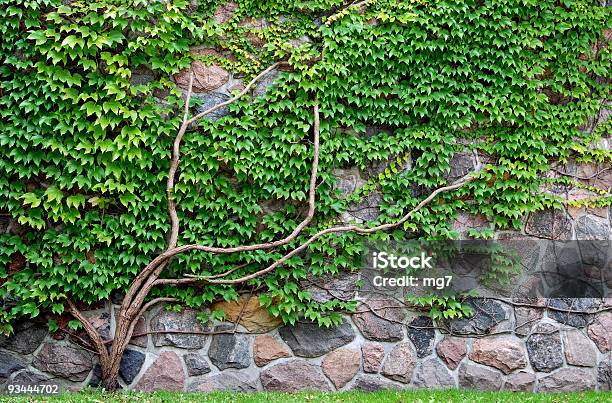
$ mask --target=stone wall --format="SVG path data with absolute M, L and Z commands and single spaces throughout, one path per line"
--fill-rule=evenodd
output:
M 210 323 L 208 327 L 201 325 L 196 318 L 198 312 L 191 310 L 175 313 L 160 308 L 151 312 L 139 324 L 121 365 L 121 385 L 126 388 L 145 391 L 160 389 L 194 391 L 230 390 L 235 391 L 291 391 L 307 389 L 328 390 L 376 390 L 386 388 L 472 388 L 486 390 L 563 391 L 578 390 L 610 390 L 612 386 L 612 312 L 605 310 L 612 307 L 612 300 L 583 300 L 572 309 L 596 313 L 590 314 L 567 313 L 559 311 L 559 301 L 545 300 L 513 305 L 496 300 L 472 300 L 475 317 L 434 324 L 428 317 L 400 306 L 394 300 L 365 300 L 355 314 L 345 316 L 341 326 L 325 329 L 304 321 L 292 326 L 283 326 L 259 307 L 255 300 L 246 297 L 235 303 L 221 303 L 230 318 L 239 319 L 239 323 Z M 12 337 L 0 339 L 0 384 L 59 382 L 64 388 L 73 390 L 100 385 L 100 372 L 95 355 L 85 349 L 76 335 L 49 335 L 43 323 L 21 322 Z M 111 337 L 117 305 L 108 304 L 107 308 L 86 312 L 92 323 L 107 337 Z
M 260 308 L 255 298 L 245 298 L 237 303 L 219 303 L 232 322 L 203 325 L 197 320 L 197 311 L 170 312 L 158 307 L 140 320 L 121 364 L 121 384 L 124 388 L 147 391 L 158 389 L 194 391 L 230 390 L 235 391 L 292 391 L 306 389 L 329 390 L 375 390 L 389 388 L 470 388 L 486 390 L 561 391 L 582 390 L 611 390 L 612 383 L 612 300 L 538 300 L 513 304 L 492 299 L 471 301 L 476 316 L 435 324 L 421 312 L 409 309 L 392 300 L 362 300 L 356 313 L 345 316 L 341 326 L 325 330 L 307 322 L 285 327 Z M 100 384 L 100 369 L 95 355 L 85 347 L 84 334 L 49 333 L 44 322 L 26 321 L 16 324 L 14 336 L 0 338 L 0 390 L 5 390 L 8 384 L 58 382 L 66 389 L 75 390 Z M 573 239 L 610 239 L 612 214 L 609 208 L 568 208 L 561 210 L 549 210 L 530 215 L 521 231 L 496 233 L 496 238 Z M 201 101 L 198 112 L 226 100 L 234 91 L 242 89 L 242 81 L 220 67 L 193 62 L 195 77 L 194 97 Z M 570 164 L 550 172 L 550 176 L 572 175 L 590 185 L 609 190 L 612 186 L 612 171 L 608 167 Z M 106 339 L 112 338 L 119 299 L 115 299 L 99 309 L 85 313 Z M 329 298 L 329 289 L 334 289 L 334 298 L 353 299 L 355 279 L 350 273 L 338 278 L 326 279 L 328 287 L 310 289 L 317 299 Z M 371 175 L 380 171 L 378 167 L 367 173 L 352 169 L 337 170 L 338 188 L 348 193 L 363 185 Z M 352 207 L 343 218 L 347 221 L 365 221 L 376 217 L 381 196 L 374 193 L 365 198 L 362 205 Z M 473 169 L 476 156 L 462 151 L 453 158 L 449 180 L 457 179 Z M 463 236 L 471 228 L 487 228 L 490 224 L 481 216 L 460 215 L 453 226 Z M 554 187 L 546 190 L 572 200 L 596 196 L 583 188 Z M 255 95 L 264 93 L 279 73 L 273 71 L 255 90 Z M 152 80 L 152 73 L 144 69 L 131 77 L 136 83 Z M 215 12 L 215 18 L 222 20 L 232 14 L 232 6 Z M 609 110 L 605 109 L 590 126 L 609 119 Z M 209 117 L 216 120 L 228 113 L 225 107 Z M 0 223 L 1 230 L 9 232 L 17 223 Z M 175 76 L 178 85 L 184 87 L 187 74 Z M 210 49 L 193 49 L 203 55 L 217 53 Z
M 121 386 L 128 389 L 148 391 L 157 389 L 195 391 L 231 390 L 236 391 L 292 391 L 306 389 L 329 390 L 375 390 L 387 388 L 472 388 L 486 390 L 562 391 L 612 389 L 612 299 L 537 299 L 511 302 L 492 299 L 476 299 L 471 301 L 475 317 L 434 323 L 422 313 L 402 306 L 393 300 L 362 300 L 355 314 L 345 315 L 342 326 L 325 330 L 305 321 L 294 326 L 283 326 L 278 319 L 270 317 L 254 297 L 231 303 L 220 302 L 209 309 L 223 308 L 230 322 L 202 325 L 197 319 L 198 312 L 191 310 L 175 313 L 159 307 L 140 319 L 121 366 Z M 86 348 L 85 334 L 48 333 L 44 320 L 17 323 L 13 337 L 0 337 L 0 390 L 6 390 L 7 384 L 60 383 L 65 389 L 74 390 L 100 385 L 100 370 L 95 354 Z M 546 210 L 525 217 L 522 230 L 495 233 L 496 239 L 608 240 L 611 235 L 611 208 L 567 207 L 559 210 Z M 333 298 L 350 299 L 355 297 L 355 274 L 348 273 L 338 277 L 324 279 L 325 286 L 309 285 L 311 293 L 318 302 Z M 583 183 L 608 190 L 612 188 L 612 169 L 594 165 L 575 165 L 571 163 L 550 172 L 551 176 L 565 173 L 588 179 Z M 104 338 L 111 339 L 120 298 L 115 298 L 99 309 L 85 313 Z M 355 169 L 342 169 L 335 172 L 338 188 L 345 193 L 353 192 L 381 169 L 375 167 L 367 173 Z M 365 198 L 362 205 L 352 206 L 342 218 L 347 221 L 365 221 L 376 217 L 381 196 L 374 193 Z M 474 168 L 476 155 L 461 151 L 453 159 L 449 180 L 460 177 Z M 490 224 L 481 216 L 459 215 L 453 226 L 463 236 L 471 228 L 487 228 Z M 594 196 L 583 188 L 553 187 L 542 191 L 553 192 L 568 200 Z M 208 92 L 210 96 L 228 96 L 219 92 Z M 612 288 L 612 275 L 605 280 Z

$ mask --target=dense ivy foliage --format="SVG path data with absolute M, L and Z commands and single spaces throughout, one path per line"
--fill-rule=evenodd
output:
M 20 223 L 0 236 L 0 297 L 4 298 L 0 330 L 10 331 L 10 320 L 24 315 L 37 316 L 43 309 L 62 314 L 64 295 L 90 304 L 109 297 L 114 290 L 124 290 L 143 266 L 165 247 L 169 222 L 166 209 L 165 186 L 173 138 L 178 127 L 183 98 L 171 78 L 196 58 L 219 64 L 248 79 L 274 61 L 289 60 L 291 67 L 265 95 L 231 105 L 231 115 L 215 122 L 206 121 L 185 136 L 176 191 L 182 230 L 178 243 L 230 246 L 273 240 L 290 233 L 305 214 L 312 153 L 312 108 L 316 96 L 321 107 L 321 162 L 315 223 L 305 234 L 280 250 L 219 256 L 196 252 L 177 256 L 164 276 L 221 273 L 238 264 L 249 263 L 234 274 L 239 276 L 271 263 L 313 231 L 332 225 L 346 207 L 375 190 L 382 194 L 381 214 L 376 222 L 392 222 L 445 182 L 453 154 L 466 148 L 478 150 L 488 164 L 477 180 L 442 197 L 393 234 L 377 234 L 375 238 L 454 238 L 451 222 L 460 211 L 484 214 L 494 227 L 471 236 L 490 237 L 493 229 L 517 228 L 527 213 L 561 203 L 542 190 L 551 163 L 579 154 L 583 160 L 610 161 L 610 153 L 588 147 L 610 124 L 591 135 L 578 129 L 609 95 L 610 51 L 603 33 L 611 28 L 609 9 L 595 1 L 513 0 L 370 1 L 363 10 L 344 11 L 333 22 L 325 19 L 345 4 L 340 0 L 294 1 L 242 0 L 230 21 L 220 24 L 210 17 L 221 1 L 118 1 L 0 0 L 0 214 Z M 262 303 L 289 323 L 304 315 L 325 325 L 338 320 L 337 310 L 353 308 L 353 303 L 338 301 L 316 303 L 299 283 L 307 277 L 357 268 L 362 248 L 362 238 L 350 233 L 326 237 L 273 273 L 244 285 L 244 289 L 262 291 Z M 220 298 L 235 299 L 241 289 L 220 285 L 156 288 L 155 295 L 175 295 L 190 306 L 198 306 Z M 332 169 L 385 163 L 389 167 L 348 198 L 339 197 Z M 193 56 L 189 51 L 195 44 L 216 47 L 233 57 Z M 268 26 L 257 32 L 240 20 L 265 16 Z M 134 78 L 145 67 L 154 73 L 153 81 L 142 83 Z M 306 35 L 312 40 L 295 47 L 291 40 Z M 266 44 L 256 48 L 249 37 L 255 35 Z M 400 169 L 408 160 L 413 168 Z

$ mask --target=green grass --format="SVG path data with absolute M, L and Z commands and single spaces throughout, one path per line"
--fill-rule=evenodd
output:
M 421 390 L 415 391 L 385 391 L 369 393 L 363 392 L 336 392 L 332 393 L 316 392 L 305 392 L 292 394 L 263 392 L 255 393 L 232 393 L 226 392 L 204 393 L 189 393 L 167 392 L 143 393 L 130 392 L 120 393 L 105 393 L 97 391 L 88 391 L 77 393 L 65 393 L 54 396 L 16 396 L 0 395 L 0 401 L 5 402 L 94 402 L 98 403 L 117 402 L 166 402 L 171 403 L 182 402 L 225 403 L 260 403 L 315 402 L 345 403 L 392 402 L 400 403 L 417 402 L 429 403 L 440 402 L 499 402 L 514 401 L 523 403 L 528 402 L 578 402 L 582 403 L 601 402 L 612 402 L 612 392 L 586 392 L 553 394 L 535 393 L 489 392 L 458 390 L 433 391 Z

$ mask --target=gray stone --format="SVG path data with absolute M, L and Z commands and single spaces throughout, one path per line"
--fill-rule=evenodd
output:
M 588 337 L 578 330 L 569 330 L 563 333 L 563 341 L 566 358 L 568 364 L 577 366 L 594 367 L 597 363 L 597 352 L 595 346 Z
M 357 308 L 359 313 L 353 314 L 353 321 L 366 339 L 378 341 L 398 341 L 404 338 L 402 322 L 406 316 L 401 307 L 396 301 L 389 299 L 371 299 L 366 301 Z
M 132 382 L 138 374 L 145 360 L 145 354 L 135 350 L 126 349 L 123 355 L 120 365 L 120 369 L 119 374 L 126 384 L 131 384 Z
M 309 291 L 313 300 L 319 303 L 326 303 L 334 299 L 346 301 L 354 299 L 357 288 L 358 273 L 343 273 L 345 272 L 335 275 L 327 275 L 309 278 L 303 282 L 303 286 Z
M 212 363 L 221 370 L 232 368 L 240 369 L 241 368 L 246 368 L 251 364 L 250 351 L 250 345 L 249 336 L 242 334 L 217 334 L 213 336 L 210 346 L 208 350 L 208 355 Z M 215 327 L 215 332 L 232 330 L 235 325 L 224 324 Z
M 193 99 L 198 101 L 198 105 L 195 109 L 195 114 L 197 114 L 207 110 L 218 104 L 224 102 L 230 98 L 229 96 L 221 93 L 210 92 L 205 94 L 196 94 L 192 95 Z M 204 117 L 210 121 L 216 121 L 229 114 L 229 108 L 225 106 L 215 110 Z
M 258 81 L 254 90 L 253 91 L 253 96 L 258 97 L 264 95 L 270 88 L 275 86 L 275 80 L 279 77 L 280 73 L 276 70 L 273 70 L 265 75 L 262 79 Z
M 299 322 L 294 326 L 285 326 L 279 329 L 279 334 L 291 349 L 296 356 L 305 357 L 317 357 L 325 354 L 337 348 L 349 343 L 355 338 L 355 334 L 349 323 L 344 320 L 341 325 L 334 327 L 327 328 L 321 327 L 312 322 Z
M 468 363 L 463 363 L 459 368 L 459 386 L 463 388 L 482 390 L 499 390 L 502 385 L 502 375 L 499 371 Z
M 88 383 L 89 388 L 90 387 L 95 388 L 101 385 L 102 381 L 102 372 L 100 364 L 96 364 L 93 369 L 92 374 Z
M 349 195 L 365 184 L 366 182 L 361 176 L 360 172 L 356 167 L 351 169 L 334 169 L 332 173 L 336 180 L 335 185 L 335 189 L 339 191 L 341 195 L 341 197 L 345 197 Z
M 416 363 L 416 352 L 411 342 L 399 342 L 388 354 L 382 369 L 382 373 L 385 377 L 405 383 L 409 383 L 411 379 Z
M 430 354 L 431 354 L 435 334 L 433 322 L 428 316 L 419 316 L 410 322 L 407 326 L 407 331 L 408 337 L 412 342 L 416 349 L 417 355 L 420 359 Z
M 311 364 L 303 360 L 293 360 L 270 366 L 262 370 L 260 374 L 260 379 L 264 390 L 269 391 L 292 392 L 303 390 L 316 390 L 327 391 L 332 390 L 324 376 L 318 368 Z
M 151 329 L 154 331 L 179 331 L 190 332 L 188 331 L 203 332 L 206 330 L 196 318 L 197 312 L 193 310 L 187 309 L 180 312 L 174 312 L 162 310 L 151 320 Z M 198 349 L 204 347 L 207 337 L 206 335 L 190 334 L 163 333 L 154 335 L 154 342 L 155 346 L 171 346 L 188 349 Z
M 585 265 L 590 266 L 595 266 L 590 269 L 601 269 L 605 271 L 606 263 L 612 256 L 611 240 L 592 240 L 587 242 L 578 242 L 576 243 L 578 247 L 580 256 L 580 262 Z M 580 274 L 576 275 L 580 277 Z M 599 276 L 595 277 L 599 279 Z
M 456 384 L 454 379 L 450 372 L 445 365 L 435 358 L 429 358 L 421 363 L 417 368 L 414 383 L 416 387 L 432 389 L 438 389 L 455 388 Z
M 583 312 L 591 312 L 598 309 L 601 304 L 601 300 L 594 298 L 549 298 L 547 304 L 549 306 L 560 310 L 549 310 L 548 314 L 550 318 L 567 325 L 579 328 L 586 327 L 589 323 L 592 315 L 587 313 L 564 312 L 563 310 L 567 310 Z
M 543 315 L 543 309 L 532 308 L 528 307 L 520 307 L 516 306 L 515 309 L 515 316 L 516 324 L 515 333 L 519 336 L 524 337 L 528 335 L 531 331 L 535 323 L 541 319 Z
M 468 152 L 456 152 L 449 163 L 450 167 L 450 172 L 444 176 L 449 182 L 453 182 L 463 177 L 470 172 L 474 170 L 474 164 L 473 157 L 472 153 Z
M 143 85 L 155 80 L 155 74 L 149 67 L 141 65 L 141 66 L 135 68 L 131 70 L 130 85 Z
M 371 192 L 363 197 L 358 204 L 353 204 L 348 207 L 346 211 L 346 216 L 352 221 L 359 221 L 357 222 L 375 220 L 380 214 L 380 209 L 379 207 L 382 202 L 382 194 L 378 192 Z
M 23 358 L 15 354 L 5 351 L 0 350 L 0 380 L 9 378 L 12 373 L 21 369 L 24 369 L 27 365 Z
M 571 221 L 564 210 L 558 210 L 548 209 L 530 214 L 526 224 L 525 231 L 527 234 L 546 239 L 561 240 L 571 239 L 572 235 Z
M 608 224 L 607 220 L 590 215 L 585 215 L 578 218 L 576 222 L 576 239 L 581 240 L 606 240 L 610 239 L 611 230 Z
M 612 390 L 612 358 L 609 354 L 605 360 L 601 361 L 598 367 L 598 372 L 597 379 L 600 390 L 608 391 Z
M 85 380 L 93 366 L 91 354 L 85 351 L 69 345 L 65 345 L 54 343 L 48 343 L 43 345 L 42 349 L 38 352 L 32 364 L 36 369 L 73 381 L 81 381 Z
M 31 354 L 39 347 L 48 332 L 47 327 L 40 323 L 32 321 L 23 320 L 18 322 L 14 325 L 14 332 L 10 337 L 0 335 L 0 346 L 8 350 L 21 354 Z
M 203 355 L 196 353 L 190 353 L 183 356 L 183 357 L 187 370 L 189 376 L 196 376 L 203 375 L 210 372 L 211 369 L 206 359 Z
M 597 383 L 595 371 L 592 369 L 567 367 L 561 369 L 540 379 L 538 383 L 538 392 L 560 392 L 583 391 L 594 389 Z
M 473 309 L 474 315 L 469 318 L 461 318 L 450 321 L 449 326 L 452 334 L 472 335 L 481 335 L 490 333 L 504 322 L 510 319 L 509 309 L 502 303 L 498 301 L 484 298 L 471 299 L 466 303 Z
M 372 392 L 383 390 L 402 389 L 402 386 L 387 380 L 378 376 L 370 375 L 361 375 L 356 379 L 351 388 L 353 390 L 359 390 L 363 391 Z
M 256 380 L 251 378 L 248 375 L 240 372 L 228 371 L 224 371 L 224 372 L 210 376 L 200 381 L 194 383 L 187 388 L 188 391 L 207 392 L 220 391 L 243 392 L 253 392 L 257 390 Z
M 526 344 L 529 359 L 533 368 L 538 371 L 545 372 L 550 372 L 554 369 L 559 368 L 563 365 L 562 346 L 558 328 L 552 324 L 546 323 L 541 323 L 536 326 L 531 334 L 528 338 Z
M 37 384 L 48 384 L 53 381 L 53 379 L 45 375 L 40 374 L 36 373 L 26 370 L 27 371 L 22 371 L 17 374 L 13 378 L 11 383 L 16 384 L 28 385 Z
M 535 386 L 536 380 L 535 374 L 527 372 L 522 371 L 509 375 L 504 383 L 503 388 L 504 390 L 533 392 Z

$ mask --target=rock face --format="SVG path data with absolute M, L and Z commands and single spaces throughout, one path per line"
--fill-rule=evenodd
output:
M 146 357 L 144 354 L 138 351 L 134 350 L 127 349 L 124 353 L 120 365 L 120 375 L 124 381 L 128 384 L 132 383 L 132 382 L 141 369 Z
M 492 369 L 488 369 L 474 364 L 464 363 L 459 368 L 459 386 L 465 388 L 483 390 L 499 390 L 502 385 L 502 376 L 500 372 Z
M 52 379 L 44 375 L 39 374 L 31 372 L 26 370 L 27 371 L 22 371 L 13 377 L 12 382 L 17 384 L 17 383 L 26 385 L 31 384 L 49 384 Z
M 540 323 L 534 329 L 532 333 L 528 338 L 526 343 L 529 359 L 533 368 L 538 371 L 549 372 L 563 365 L 563 361 L 561 341 L 558 329 L 554 325 L 547 323 Z
M 86 378 L 93 366 L 92 361 L 92 355 L 85 351 L 69 345 L 53 344 L 50 343 L 43 345 L 42 349 L 38 352 L 32 364 L 36 369 L 73 381 L 82 381 Z
M 606 353 L 612 351 L 612 331 L 609 330 L 612 329 L 612 312 L 607 311 L 599 314 L 588 328 L 588 335 L 595 343 L 597 347 L 602 353 Z
M 85 313 L 89 322 L 94 326 L 101 336 L 105 339 L 110 339 L 110 314 L 107 312 L 97 312 L 95 313 Z
M 372 392 L 382 390 L 401 389 L 401 386 L 385 379 L 377 376 L 367 375 L 360 375 L 355 381 L 352 387 L 353 390 L 359 390 L 363 391 Z
M 597 364 L 597 354 L 596 349 L 591 341 L 583 333 L 578 330 L 567 330 L 563 336 L 563 341 L 566 358 L 568 364 L 577 366 L 592 367 Z M 610 332 L 611 328 L 607 331 Z
M 291 392 L 303 390 L 322 390 L 326 391 L 331 389 L 325 378 L 318 368 L 308 362 L 301 360 L 294 360 L 274 365 L 266 368 L 261 372 L 260 377 L 264 390 L 269 391 Z
M 191 97 L 199 101 L 199 105 L 195 109 L 195 114 L 201 113 L 220 103 L 224 102 L 230 98 L 228 95 L 223 94 L 214 92 L 203 94 L 197 94 Z M 211 121 L 215 121 L 229 114 L 229 109 L 226 105 L 206 115 L 205 118 Z
M 279 77 L 280 73 L 275 70 L 273 70 L 267 74 L 257 83 L 255 88 L 253 91 L 253 95 L 257 97 L 264 95 L 269 89 L 275 86 L 275 80 Z
M 196 353 L 190 353 L 183 356 L 186 368 L 189 376 L 196 376 L 203 375 L 209 373 L 211 369 L 206 359 L 203 355 Z
M 326 303 L 333 299 L 339 299 L 345 301 L 353 299 L 358 288 L 357 285 L 358 277 L 358 273 L 341 273 L 337 275 L 328 275 L 317 278 L 307 278 L 303 285 L 311 294 L 312 299 L 319 303 Z
M 229 80 L 229 74 L 226 70 L 219 66 L 208 66 L 202 62 L 195 60 L 191 66 L 191 71 L 187 70 L 175 75 L 175 80 L 178 86 L 185 90 L 187 90 L 189 86 L 190 75 L 192 71 L 194 78 L 192 89 L 194 93 L 200 93 L 214 90 L 220 87 Z
M 161 353 L 155 361 L 146 371 L 135 386 L 135 389 L 144 392 L 150 392 L 156 390 L 164 390 L 179 391 L 183 390 L 185 381 L 185 374 L 182 367 L 181 361 L 177 354 L 169 351 L 166 351 Z
M 536 380 L 535 374 L 522 371 L 510 375 L 507 377 L 503 387 L 504 390 L 517 391 L 522 391 L 533 392 Z
M 356 374 L 360 366 L 360 354 L 358 350 L 343 348 L 329 353 L 324 359 L 322 363 L 322 368 L 324 373 L 332 382 L 335 386 L 339 389 L 346 385 Z
M 396 345 L 389 353 L 386 359 L 383 367 L 382 374 L 387 377 L 404 383 L 410 382 L 416 362 L 416 353 L 413 345 L 409 342 L 401 342 Z
M 375 373 L 379 371 L 385 352 L 384 347 L 382 344 L 370 342 L 367 342 L 362 345 L 363 367 L 363 371 L 367 373 Z
M 20 354 L 31 354 L 39 347 L 48 332 L 46 327 L 43 325 L 35 322 L 19 321 L 14 326 L 14 333 L 8 337 L 0 335 L 0 347 L 7 349 Z
M 205 330 L 196 317 L 197 312 L 193 310 L 187 309 L 179 313 L 162 310 L 151 320 L 151 327 L 153 331 L 189 331 L 204 332 Z M 163 333 L 154 335 L 154 342 L 155 346 L 171 346 L 188 349 L 198 349 L 204 347 L 207 336 L 194 334 L 181 334 Z
M 608 357 L 608 358 L 600 363 L 598 367 L 597 379 L 600 390 L 608 391 L 612 390 L 612 357 Z
M 508 336 L 485 338 L 478 339 L 473 343 L 472 350 L 468 357 L 473 361 L 496 368 L 507 374 L 517 369 L 526 367 L 527 363 L 525 349 L 519 340 Z
M 550 375 L 544 377 L 539 380 L 539 392 L 558 392 L 581 391 L 593 389 L 596 384 L 596 377 L 595 373 L 592 369 L 578 368 L 563 368 Z
M 414 384 L 417 387 L 432 389 L 443 389 L 456 387 L 455 381 L 448 369 L 441 362 L 434 358 L 429 358 L 421 363 L 417 368 L 415 377 Z
M 213 310 L 221 309 L 224 313 L 227 321 L 235 322 L 239 319 L 238 323 L 244 327 L 250 332 L 260 333 L 269 331 L 279 326 L 283 322 L 280 317 L 276 318 L 271 316 L 265 308 L 261 306 L 257 297 L 242 297 L 237 301 L 233 301 L 229 302 L 223 301 L 213 304 L 211 308 Z
M 96 364 L 93 369 L 92 371 L 92 375 L 88 383 L 88 386 L 95 388 L 101 385 L 102 381 L 102 372 L 100 364 Z
M 499 301 L 487 299 L 472 299 L 466 303 L 472 308 L 474 315 L 470 318 L 462 318 L 451 321 L 449 325 L 452 332 L 456 334 L 472 335 L 480 335 L 489 333 L 504 322 L 510 318 L 509 310 Z
M 446 364 L 449 368 L 454 370 L 458 367 L 461 360 L 465 357 L 467 353 L 467 349 L 466 344 L 464 340 L 456 337 L 446 336 L 443 340 L 439 342 L 436 348 L 436 351 L 438 355 Z
M 542 238 L 556 240 L 562 240 L 571 239 L 572 234 L 571 221 L 564 211 L 553 209 L 549 209 L 530 214 L 525 229 L 527 234 Z
M 247 368 L 250 364 L 250 344 L 248 336 L 241 334 L 215 334 L 208 349 L 208 355 L 212 363 L 221 370 L 232 368 L 240 369 L 241 368 Z M 223 324 L 215 328 L 215 331 L 220 331 L 231 330 L 235 326 L 228 324 Z
M 449 173 L 444 177 L 451 183 L 461 178 L 474 169 L 474 164 L 473 157 L 472 153 L 468 152 L 456 152 L 449 163 L 451 169 Z
M 563 310 L 568 310 L 589 312 L 595 310 L 599 307 L 599 300 L 594 298 L 548 298 L 548 304 L 549 306 Z M 586 314 L 570 312 L 565 312 L 557 310 L 549 310 L 549 316 L 558 322 L 571 326 L 579 328 L 587 326 L 590 321 L 590 314 Z
M 523 337 L 528 335 L 530 333 L 534 323 L 541 319 L 543 315 L 543 310 L 526 307 L 515 307 L 515 311 L 516 325 L 515 333 L 519 336 Z
M 605 220 L 589 215 L 585 215 L 577 219 L 576 226 L 576 239 L 581 240 L 605 240 L 610 238 L 610 228 Z
M 403 337 L 403 326 L 401 322 L 405 319 L 405 315 L 399 304 L 393 300 L 379 299 L 366 301 L 367 305 L 363 304 L 358 307 L 359 313 L 353 315 L 353 321 L 366 339 L 378 341 L 400 341 Z
M 13 372 L 17 371 L 26 367 L 26 363 L 22 358 L 15 354 L 5 351 L 0 351 L 0 381 L 8 378 Z
M 435 333 L 431 318 L 424 316 L 419 316 L 410 322 L 407 327 L 408 338 L 412 341 L 416 349 L 417 355 L 420 358 L 424 357 L 430 354 L 432 350 L 433 341 L 435 337 Z
M 222 391 L 245 392 L 253 392 L 257 390 L 256 382 L 244 373 L 227 371 L 222 373 L 211 376 L 201 381 L 199 381 L 191 385 L 187 389 L 190 391 L 205 392 Z
M 285 347 L 280 344 L 275 338 L 269 335 L 260 335 L 255 338 L 253 352 L 255 364 L 261 367 L 277 359 L 290 356 L 290 354 Z
M 144 336 L 132 337 L 129 343 L 143 348 L 147 347 L 148 340 L 148 336 Z M 146 326 L 144 318 L 141 317 L 137 322 L 134 328 L 134 334 L 140 334 L 146 332 Z
M 294 326 L 285 326 L 280 329 L 279 333 L 282 338 L 289 346 L 296 356 L 305 357 L 315 357 L 323 355 L 354 340 L 355 334 L 349 323 L 345 321 L 340 326 L 328 328 L 319 327 L 316 323 L 308 322 L 300 322 Z

